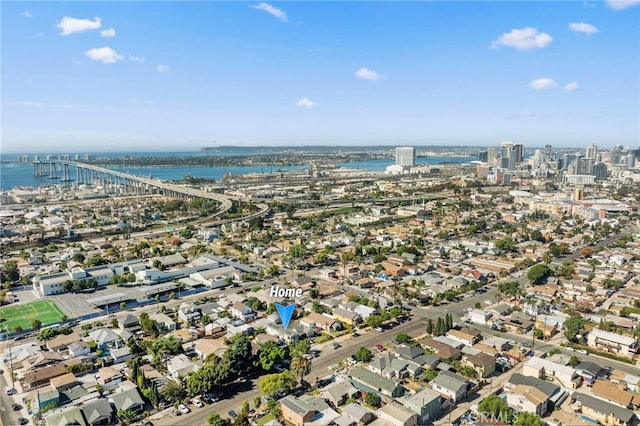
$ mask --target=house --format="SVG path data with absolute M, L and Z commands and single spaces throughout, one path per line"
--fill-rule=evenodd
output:
M 474 323 L 484 325 L 488 325 L 491 318 L 492 318 L 493 314 L 489 312 L 474 308 L 468 312 L 467 316 L 470 321 Z
M 495 357 L 482 352 L 475 354 L 469 354 L 463 355 L 462 360 L 462 365 L 473 367 L 478 375 L 479 378 L 485 378 L 489 377 L 494 373 L 495 369 Z
M 522 374 L 526 376 L 535 377 L 541 379 L 552 379 L 562 386 L 569 389 L 576 389 L 582 382 L 582 377 L 577 374 L 574 368 L 556 363 L 550 360 L 537 357 L 532 357 L 523 365 Z
M 159 330 L 166 331 L 172 331 L 176 330 L 176 323 L 167 315 L 163 313 L 155 313 L 148 316 L 155 321 Z
M 104 398 L 99 398 L 84 403 L 81 407 L 82 412 L 86 421 L 89 426 L 109 424 L 113 423 L 113 410 L 108 400 Z
M 354 398 L 358 395 L 359 391 L 348 381 L 344 381 L 335 382 L 326 387 L 320 392 L 320 396 L 331 403 L 335 408 L 345 403 L 347 399 Z
M 360 367 L 355 367 L 350 371 L 349 376 L 353 385 L 358 389 L 367 392 L 374 392 L 392 398 L 403 396 L 404 390 L 400 384 L 371 371 Z
M 62 354 L 56 352 L 42 351 L 38 351 L 26 359 L 22 362 L 22 366 L 25 371 L 32 371 L 32 370 L 61 362 L 64 358 Z
M 389 424 L 400 426 L 416 426 L 419 424 L 418 419 L 418 414 L 395 401 L 392 401 L 385 405 L 377 411 L 379 418 Z
M 125 411 L 127 410 L 131 410 L 137 413 L 142 412 L 144 408 L 144 402 L 139 393 L 136 387 L 135 387 L 124 390 L 117 390 L 113 393 L 109 395 L 108 400 L 114 407 L 117 412 L 121 410 Z
M 36 392 L 35 391 L 30 393 L 31 398 L 28 398 L 32 401 L 36 402 L 37 407 L 41 410 L 46 407 L 58 406 L 60 402 L 60 394 L 58 390 L 47 387 L 40 390 Z
M 193 324 L 200 320 L 202 314 L 200 310 L 194 305 L 187 303 L 182 303 L 178 309 L 178 319 L 183 322 L 189 324 Z
M 329 406 L 321 399 L 315 396 L 309 395 L 305 395 L 299 398 L 290 395 L 280 400 L 281 414 L 288 424 L 291 424 L 297 426 L 302 426 L 310 422 L 323 411 L 329 409 Z
M 368 369 L 389 379 L 396 378 L 403 378 L 408 376 L 406 369 L 407 361 L 396 357 L 388 353 L 372 358 L 368 366 Z
M 72 333 L 67 335 L 63 334 L 60 334 L 52 339 L 46 342 L 46 347 L 51 351 L 61 351 L 67 349 L 69 345 L 82 339 L 80 333 Z
M 235 302 L 230 307 L 229 311 L 232 317 L 238 318 L 245 322 L 252 322 L 255 318 L 255 313 L 253 309 L 241 302 Z
M 85 341 L 89 341 L 94 340 L 97 344 L 99 349 L 106 350 L 114 347 L 118 347 L 122 344 L 121 337 L 112 330 L 108 328 L 102 328 L 91 331 L 85 339 Z
M 359 314 L 339 307 L 335 307 L 331 313 L 337 320 L 345 324 L 353 326 L 363 321 Z
M 511 388 L 507 395 L 507 404 L 519 412 L 530 412 L 542 417 L 547 412 L 547 403 L 548 399 L 544 392 L 543 392 L 534 386 L 520 384 Z
M 23 388 L 27 388 L 34 389 L 49 384 L 51 379 L 66 374 L 65 366 L 61 363 L 48 366 L 25 373 L 22 383 L 23 383 Z
M 606 380 L 597 380 L 592 387 L 591 392 L 594 396 L 616 405 L 620 406 L 624 408 L 633 409 L 637 407 L 638 403 L 637 398 L 634 402 L 634 394 L 611 382 Z
M 130 314 L 125 315 L 127 316 L 121 317 L 118 321 L 118 325 L 120 329 L 124 330 L 128 330 L 134 332 L 140 329 L 139 319 L 135 316 Z
M 467 346 L 472 346 L 478 342 L 482 339 L 482 335 L 480 331 L 466 327 L 463 327 L 459 329 L 451 329 L 445 334 L 449 338 L 460 342 Z
M 559 406 L 565 399 L 568 395 L 567 391 L 562 390 L 559 386 L 548 381 L 529 376 L 525 376 L 519 373 L 515 373 L 510 377 L 505 385 L 505 389 L 510 389 L 518 385 L 522 385 L 534 387 L 544 393 L 548 401 L 547 404 L 548 411 L 551 411 L 553 406 Z
M 614 333 L 598 329 L 594 329 L 588 333 L 588 346 L 600 350 L 610 353 L 631 357 L 636 353 L 638 348 L 637 343 L 637 338 L 633 337 L 624 336 Z
M 79 340 L 72 343 L 68 346 L 68 350 L 69 354 L 72 358 L 76 358 L 88 355 L 91 351 L 88 343 L 82 340 Z
M 83 416 L 83 413 L 79 407 L 70 407 L 61 411 L 51 414 L 45 418 L 47 426 L 72 425 L 86 426 L 87 424 Z
M 589 361 L 581 361 L 576 367 L 576 373 L 583 377 L 584 379 L 595 380 L 596 378 L 605 377 L 606 375 L 606 371 L 596 363 Z
M 354 424 L 361 425 L 365 425 L 373 421 L 376 417 L 373 411 L 359 404 L 355 403 L 351 403 L 341 408 L 343 416 L 348 418 L 340 422 L 340 419 L 336 420 L 336 424 L 344 425 L 345 424 L 350 425 Z
M 442 360 L 448 360 L 459 359 L 462 352 L 457 348 L 448 345 L 437 340 L 433 338 L 428 338 L 422 342 L 425 347 L 431 350 Z
M 125 375 L 117 368 L 110 366 L 99 368 L 99 370 L 95 377 L 98 383 L 102 385 L 107 391 L 114 388 L 125 379 Z
M 69 373 L 50 379 L 50 386 L 54 389 L 58 390 L 60 392 L 71 388 L 75 386 L 78 382 L 74 374 L 72 373 Z
M 186 377 L 190 373 L 197 371 L 203 366 L 201 361 L 192 362 L 185 354 L 180 354 L 170 359 L 167 363 L 167 370 L 174 379 L 178 379 L 179 376 Z
M 458 402 L 466 396 L 468 385 L 467 379 L 459 374 L 448 371 L 441 371 L 435 379 L 430 383 L 433 390 L 444 395 L 454 403 L 454 404 Z
M 631 425 L 636 423 L 637 418 L 633 411 L 585 394 L 576 392 L 572 395 L 572 399 L 580 410 L 582 414 L 602 424 L 623 425 Z
M 215 339 L 206 338 L 202 339 L 198 339 L 195 343 L 194 350 L 203 361 L 208 356 L 213 354 L 217 355 L 221 357 L 228 348 L 228 346 L 224 343 L 223 339 Z
M 123 346 L 123 347 L 115 349 L 110 350 L 109 356 L 113 361 L 114 364 L 118 364 L 126 361 L 129 359 L 133 358 L 133 354 L 128 346 Z
M 334 318 L 327 315 L 320 314 L 313 312 L 305 317 L 301 318 L 298 322 L 302 325 L 307 327 L 311 329 L 319 330 L 327 332 L 334 331 L 338 331 L 342 329 L 342 323 Z
M 512 316 L 504 320 L 503 323 L 504 326 L 508 332 L 520 334 L 525 334 L 532 330 L 535 322 L 525 319 Z
M 430 424 L 434 423 L 435 419 L 439 418 L 442 412 L 442 395 L 428 388 L 425 388 L 407 399 L 404 403 L 404 406 L 411 410 L 415 413 L 418 414 L 419 424 Z

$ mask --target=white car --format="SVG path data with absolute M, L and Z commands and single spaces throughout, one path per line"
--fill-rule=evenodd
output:
M 180 404 L 178 407 L 178 409 L 182 414 L 186 414 L 190 412 L 190 409 L 186 406 L 184 404 Z
M 201 401 L 197 399 L 195 399 L 191 401 L 195 407 L 200 408 L 204 407 L 204 403 Z
M 5 393 L 8 395 L 12 395 L 14 394 L 14 390 L 11 386 L 7 386 L 6 388 L 5 386 Z

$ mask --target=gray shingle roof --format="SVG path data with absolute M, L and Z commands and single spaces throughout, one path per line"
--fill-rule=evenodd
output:
M 617 419 L 623 422 L 628 423 L 632 420 L 635 415 L 633 411 L 618 406 L 591 396 L 576 392 L 571 396 L 582 403 L 583 405 L 588 407 L 597 412 L 604 414 L 609 414 L 613 416 Z

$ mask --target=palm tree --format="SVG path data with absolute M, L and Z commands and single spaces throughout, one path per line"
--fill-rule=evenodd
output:
M 304 376 L 310 373 L 312 365 L 311 360 L 307 358 L 300 354 L 292 359 L 290 367 L 293 373 L 300 376 L 300 383 L 302 386 Z
M 119 410 L 118 412 L 118 416 L 123 424 L 129 424 L 133 422 L 137 416 L 136 412 L 132 410 Z

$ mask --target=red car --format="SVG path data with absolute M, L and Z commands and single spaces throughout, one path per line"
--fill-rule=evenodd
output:
M 376 350 L 380 352 L 384 350 L 384 347 L 380 344 L 376 344 L 375 347 Z

